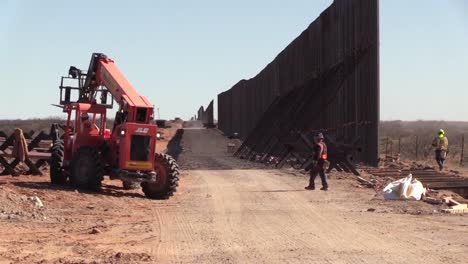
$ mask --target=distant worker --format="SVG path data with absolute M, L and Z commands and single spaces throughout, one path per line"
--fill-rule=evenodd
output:
M 327 162 L 327 147 L 324 141 L 324 137 L 322 133 L 318 133 L 314 138 L 314 144 L 315 142 L 313 157 L 313 162 L 312 167 L 310 171 L 310 175 L 309 184 L 305 189 L 310 190 L 315 190 L 315 178 L 320 175 L 322 186 L 321 190 L 326 191 L 328 190 L 327 178 L 325 174 L 325 165 Z
M 438 135 L 434 140 L 432 144 L 433 147 L 435 147 L 435 158 L 440 170 L 442 171 L 443 170 L 444 162 L 446 158 L 448 151 L 448 140 L 443 129 L 439 129 Z

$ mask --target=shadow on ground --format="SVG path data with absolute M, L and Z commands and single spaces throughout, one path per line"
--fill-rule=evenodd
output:
M 79 193 L 90 194 L 98 194 L 116 197 L 142 198 L 147 199 L 143 194 L 129 192 L 123 189 L 123 187 L 116 186 L 112 185 L 104 184 L 103 183 L 101 191 L 97 192 L 86 190 L 81 190 L 83 189 L 78 190 L 67 185 L 54 185 L 47 182 L 34 182 L 28 181 L 30 182 L 13 182 L 12 184 L 18 187 L 29 189 L 42 190 L 59 190 L 63 191 L 74 192 L 78 191 Z

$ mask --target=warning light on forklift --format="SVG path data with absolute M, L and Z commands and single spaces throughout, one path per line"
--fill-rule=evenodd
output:
M 122 137 L 125 136 L 126 132 L 125 128 L 124 130 L 123 128 L 120 132 L 120 134 Z

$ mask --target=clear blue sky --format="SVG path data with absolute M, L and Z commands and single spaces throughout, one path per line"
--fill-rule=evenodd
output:
M 86 70 L 92 52 L 104 52 L 116 61 L 118 66 L 137 90 L 160 108 L 162 118 L 192 117 L 200 105 L 205 105 L 220 92 L 228 89 L 239 80 L 253 77 L 310 24 L 333 1 L 329 0 L 303 0 L 291 1 L 267 0 L 249 1 L 245 0 L 229 1 L 210 0 L 190 1 L 146 1 L 88 0 L 75 1 L 43 0 L 2 0 L 0 6 L 0 119 L 56 116 L 61 114 L 58 108 L 49 105 L 58 101 L 59 76 L 66 75 L 70 64 Z M 468 0 L 381 0 L 381 119 L 401 119 L 406 120 L 425 119 L 468 120 L 468 60 Z

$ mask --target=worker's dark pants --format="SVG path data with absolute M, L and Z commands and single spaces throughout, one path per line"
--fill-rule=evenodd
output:
M 437 150 L 436 149 L 435 154 L 436 161 L 438 165 L 440 170 L 444 169 L 443 168 L 446 155 L 446 151 L 442 150 Z
M 319 162 L 315 167 L 310 170 L 310 176 L 309 183 L 309 187 L 315 187 L 315 177 L 316 179 L 317 175 L 320 175 L 321 180 L 322 184 L 322 187 L 327 188 L 328 188 L 327 178 L 325 174 L 324 166 L 323 162 Z

